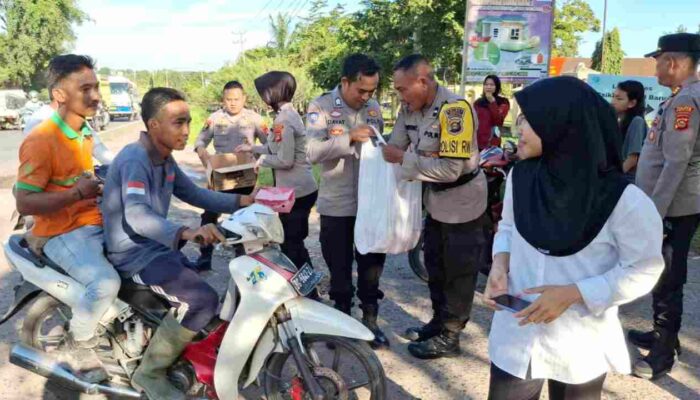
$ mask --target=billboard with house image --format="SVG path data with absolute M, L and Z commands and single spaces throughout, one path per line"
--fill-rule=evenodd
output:
M 520 83 L 525 83 L 547 76 L 550 53 L 553 0 L 472 0 L 470 4 L 468 24 L 468 52 L 466 82 L 481 82 L 487 74 L 496 74 L 505 81 Z

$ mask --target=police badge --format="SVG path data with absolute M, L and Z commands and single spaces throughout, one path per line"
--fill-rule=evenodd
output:
M 441 107 L 438 117 L 440 128 L 440 157 L 450 158 L 467 159 L 471 158 L 474 154 L 475 150 L 473 142 L 475 127 L 475 119 L 470 105 L 464 100 L 459 100 L 454 102 L 445 104 Z

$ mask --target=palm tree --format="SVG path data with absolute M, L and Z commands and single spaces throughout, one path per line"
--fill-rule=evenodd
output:
M 288 48 L 291 43 L 294 32 L 291 28 L 292 17 L 287 14 L 278 13 L 274 18 L 270 15 L 270 27 L 272 34 L 273 40 L 267 44 L 268 46 L 276 50 L 280 55 L 286 54 Z

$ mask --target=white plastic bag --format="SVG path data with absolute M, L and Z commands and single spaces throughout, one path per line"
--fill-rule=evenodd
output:
M 373 253 L 400 254 L 415 247 L 419 239 L 422 227 L 421 186 L 420 181 L 411 181 L 399 180 L 399 166 L 384 161 L 380 144 L 386 145 L 382 137 L 377 133 L 377 145 L 369 141 L 362 145 L 358 190 L 358 209 L 355 227 L 355 246 L 361 254 Z

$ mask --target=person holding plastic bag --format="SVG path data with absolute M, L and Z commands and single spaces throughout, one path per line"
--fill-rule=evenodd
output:
M 425 181 L 424 205 L 428 213 L 424 230 L 424 252 L 434 316 L 427 324 L 406 330 L 405 337 L 415 342 L 408 345 L 409 352 L 417 358 L 428 359 L 457 356 L 460 352 L 459 337 L 470 316 L 478 272 L 480 255 L 485 244 L 484 225 L 490 222 L 485 212 L 487 203 L 487 186 L 485 177 L 479 167 L 475 113 L 470 104 L 440 85 L 435 79 L 433 69 L 426 57 L 416 54 L 404 58 L 394 68 L 394 85 L 403 103 L 388 146 L 384 147 L 384 157 L 387 162 L 400 165 L 404 178 Z
M 353 260 L 357 261 L 358 275 L 357 292 L 363 312 L 363 323 L 374 333 L 375 339 L 369 344 L 374 348 L 390 346 L 388 340 L 377 324 L 379 306 L 378 301 L 385 296 L 379 288 L 379 281 L 383 271 L 386 255 L 378 253 L 359 254 L 354 247 L 354 228 L 356 221 L 358 198 L 358 181 L 361 144 L 369 140 L 373 133 L 371 125 L 381 133 L 384 125 L 379 104 L 372 97 L 379 83 L 379 67 L 374 60 L 363 54 L 354 54 L 347 57 L 343 62 L 341 83 L 332 91 L 312 100 L 306 117 L 307 155 L 312 163 L 320 165 L 321 179 L 317 209 L 321 217 L 320 225 L 321 229 L 320 240 L 323 257 L 330 271 L 330 297 L 335 303 L 335 308 L 350 315 L 355 290 L 352 280 Z
M 296 90 L 296 80 L 289 72 L 271 71 L 255 79 L 254 84 L 262 100 L 276 112 L 273 127 L 269 132 L 266 144 L 253 146 L 246 144 L 238 146 L 235 151 L 253 152 L 259 156 L 256 163 L 256 172 L 259 167 L 267 167 L 272 169 L 275 187 L 292 189 L 295 200 L 291 212 L 279 214 L 284 230 L 284 242 L 281 246 L 283 253 L 299 268 L 306 264 L 312 265 L 309 253 L 304 244 L 309 231 L 309 218 L 310 212 L 316 201 L 318 192 L 311 168 L 306 156 L 306 141 L 304 123 L 291 102 Z

